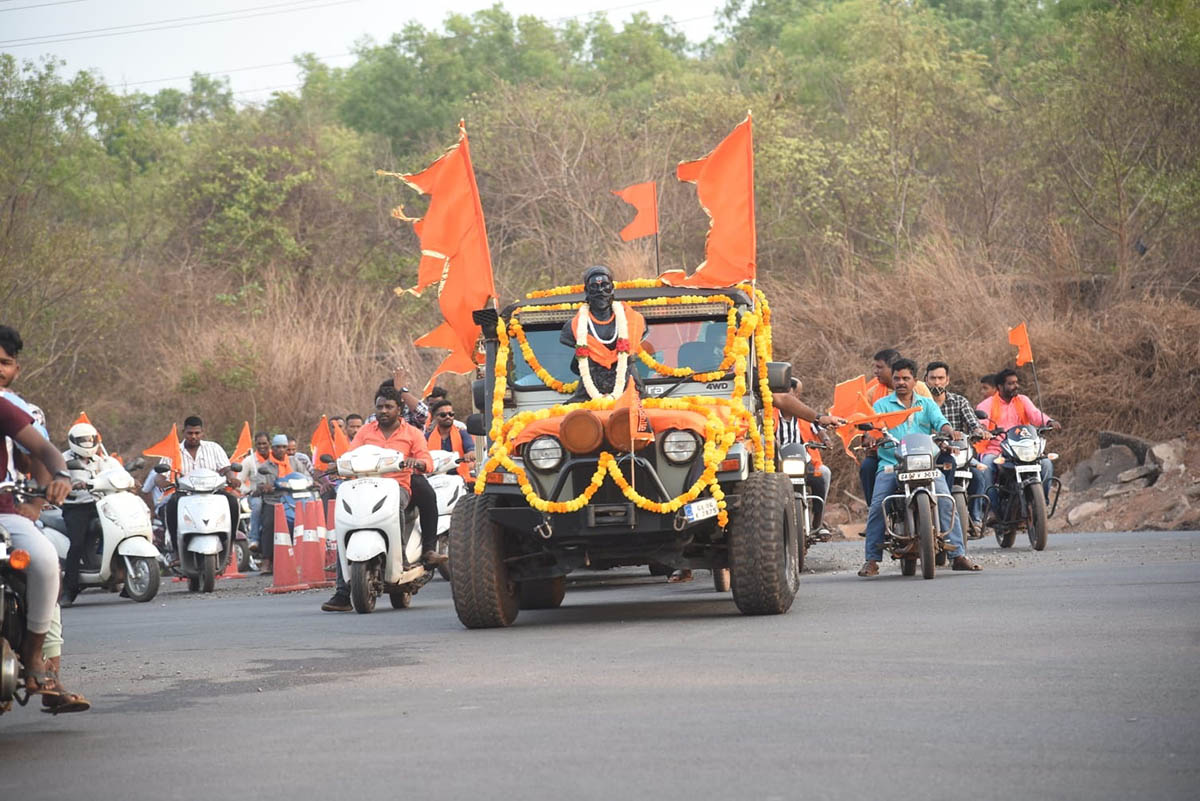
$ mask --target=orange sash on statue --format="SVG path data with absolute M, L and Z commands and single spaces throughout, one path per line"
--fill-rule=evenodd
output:
M 616 362 L 619 354 L 616 348 L 616 342 L 611 346 L 604 344 L 589 331 L 587 338 L 588 359 L 605 368 L 611 368 Z M 646 328 L 644 317 L 634 309 L 626 304 L 624 307 L 629 331 L 630 353 L 635 353 L 645 335 Z M 576 331 L 582 315 L 587 314 L 592 323 L 599 325 L 611 321 L 597 321 L 585 304 L 577 313 L 572 322 L 572 331 Z

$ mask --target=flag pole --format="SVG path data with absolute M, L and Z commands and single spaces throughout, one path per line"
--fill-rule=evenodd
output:
M 1032 372 L 1034 381 L 1036 394 L 1038 399 L 1037 403 L 1039 409 L 1044 409 L 1040 389 L 1040 384 L 1038 379 L 1035 360 L 1031 359 L 1030 364 L 1032 368 Z
M 655 183 L 654 204 L 655 231 L 654 235 L 655 253 L 655 263 L 656 277 L 661 274 L 660 267 L 659 234 L 659 216 L 657 202 L 657 183 Z

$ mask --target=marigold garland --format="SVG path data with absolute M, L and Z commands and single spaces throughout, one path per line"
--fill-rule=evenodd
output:
M 651 501 L 635 491 L 622 474 L 618 460 L 608 451 L 601 452 L 591 481 L 578 496 L 567 501 L 548 501 L 538 496 L 524 468 L 511 458 L 510 445 L 528 424 L 577 409 L 606 410 L 616 403 L 610 397 L 522 412 L 505 421 L 503 400 L 507 387 L 507 366 L 511 346 L 510 335 L 516 339 L 527 364 L 545 385 L 563 394 L 572 394 L 579 384 L 558 381 L 538 362 L 518 317 L 518 313 L 578 309 L 580 302 L 518 307 L 509 321 L 499 320 L 496 329 L 499 345 L 496 356 L 490 437 L 493 441 L 491 452 L 475 483 L 475 493 L 483 493 L 488 473 L 501 466 L 513 473 L 526 500 L 534 509 L 556 515 L 580 510 L 588 504 L 608 474 L 627 499 L 645 511 L 663 514 L 674 513 L 707 489 L 718 505 L 718 526 L 727 526 L 728 516 L 724 493 L 716 479 L 717 468 L 740 435 L 750 438 L 756 471 L 774 472 L 775 429 L 773 400 L 766 369 L 772 355 L 770 309 L 764 293 L 751 285 L 738 286 L 755 299 L 755 311 L 743 313 L 739 325 L 733 300 L 726 296 L 689 296 L 631 301 L 630 305 L 669 305 L 721 301 L 730 304 L 724 356 L 719 370 L 698 374 L 688 368 L 669 368 L 638 349 L 639 359 L 660 374 L 703 381 L 715 380 L 733 369 L 735 386 L 729 398 L 698 396 L 683 398 L 646 398 L 644 407 L 687 410 L 703 414 L 706 418 L 702 474 L 685 492 L 665 502 Z M 746 375 L 751 335 L 755 342 L 755 358 L 763 404 L 762 431 L 742 402 L 746 392 Z M 582 291 L 581 286 L 532 292 L 526 297 L 537 298 Z M 617 288 L 660 286 L 656 278 L 617 283 Z M 717 410 L 722 410 L 728 419 L 723 421 Z

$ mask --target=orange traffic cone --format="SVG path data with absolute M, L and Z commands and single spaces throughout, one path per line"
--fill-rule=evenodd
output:
M 287 525 L 286 517 L 282 504 L 275 506 L 273 564 L 273 586 L 266 589 L 268 593 L 282 593 L 308 589 L 308 584 L 300 582 L 297 555 Z M 299 507 L 297 507 L 297 528 L 300 524 L 299 515 Z
M 300 564 L 301 572 L 300 579 L 312 588 L 323 588 L 332 586 L 333 582 L 327 581 L 324 574 L 325 528 L 320 501 L 302 503 L 304 524 L 302 539 L 300 543 Z

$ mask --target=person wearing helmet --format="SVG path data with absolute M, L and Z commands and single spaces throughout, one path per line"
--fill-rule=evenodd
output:
M 93 521 L 99 521 L 95 498 L 87 488 L 87 483 L 105 470 L 121 467 L 120 463 L 102 451 L 99 432 L 90 423 L 77 423 L 68 430 L 68 448 L 62 454 L 71 475 L 72 490 L 62 505 L 63 515 L 67 530 L 70 544 L 65 566 L 65 579 L 61 604 L 64 608 L 71 606 L 79 592 L 80 575 L 87 533 Z

